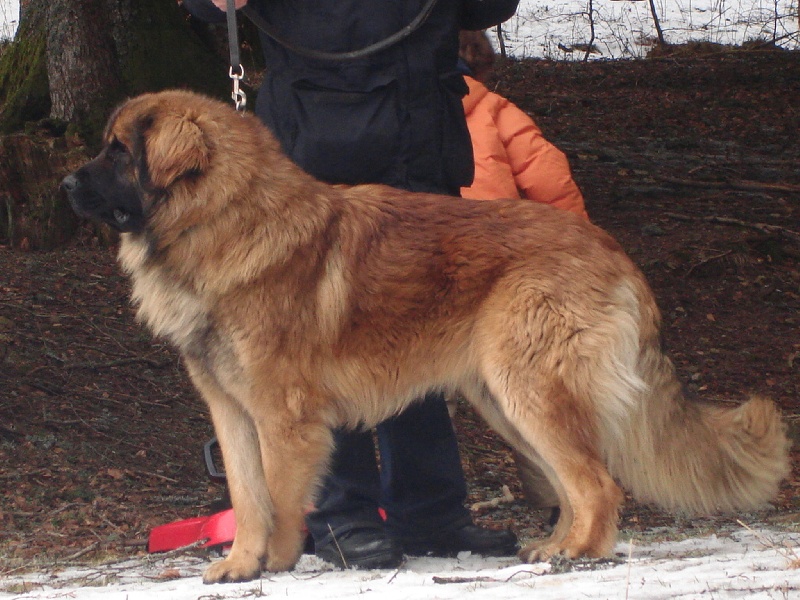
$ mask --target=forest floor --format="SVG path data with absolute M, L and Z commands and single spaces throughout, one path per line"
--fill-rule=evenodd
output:
M 800 73 L 800 55 L 781 52 L 731 52 L 708 56 L 693 55 L 631 62 L 560 63 L 534 60 L 508 63 L 499 69 L 498 90 L 531 114 L 550 140 L 567 152 L 592 220 L 614 235 L 647 275 L 663 313 L 665 343 L 686 385 L 700 399 L 736 403 L 754 392 L 771 396 L 781 405 L 795 442 L 800 438 Z M 194 393 L 175 353 L 136 323 L 128 299 L 129 286 L 116 266 L 114 248 L 102 247 L 87 233 L 66 248 L 48 252 L 21 252 L 0 248 L 0 576 L 51 563 L 94 561 L 143 554 L 150 528 L 170 521 L 206 514 L 224 488 L 208 480 L 201 458 L 201 446 L 213 435 L 205 409 Z M 464 407 L 455 418 L 473 503 L 499 496 L 505 484 L 518 500 L 475 512 L 481 523 L 512 527 L 523 537 L 544 535 L 542 516 L 524 506 L 509 450 Z M 692 519 L 628 501 L 620 518 L 623 534 L 671 538 L 712 531 L 737 520 L 800 528 L 800 464 L 795 450 L 792 473 L 770 512 Z

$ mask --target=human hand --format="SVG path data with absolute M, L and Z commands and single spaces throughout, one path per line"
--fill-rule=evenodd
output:
M 213 4 L 222 11 L 226 11 L 227 7 L 227 0 L 212 0 Z M 235 7 L 237 10 L 241 8 L 247 4 L 248 0 L 235 0 Z

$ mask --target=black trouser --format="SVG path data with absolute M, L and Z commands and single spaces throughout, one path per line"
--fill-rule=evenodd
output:
M 334 530 L 361 523 L 382 524 L 377 508 L 382 507 L 386 512 L 386 526 L 389 531 L 404 537 L 422 536 L 470 522 L 470 515 L 464 504 L 466 497 L 466 486 L 459 456 L 456 438 L 442 393 L 429 393 L 424 400 L 413 405 L 402 414 L 379 425 L 377 435 L 381 466 L 377 463 L 372 432 L 355 432 L 339 430 L 335 432 L 335 448 L 330 471 L 316 502 L 316 510 L 305 518 L 314 540 L 320 540 Z

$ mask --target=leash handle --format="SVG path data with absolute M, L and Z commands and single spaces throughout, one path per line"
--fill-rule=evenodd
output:
M 214 456 L 214 449 L 219 445 L 216 436 L 204 444 L 203 449 L 203 457 L 210 479 L 217 481 L 226 481 L 226 476 L 225 471 L 218 468 Z
M 244 112 L 246 105 L 246 95 L 244 91 L 240 89 L 240 83 L 244 76 L 244 70 L 241 64 L 236 15 L 235 0 L 227 0 L 226 5 L 226 11 L 228 35 L 230 59 L 230 63 L 229 76 L 232 81 L 232 92 L 231 96 L 237 111 Z

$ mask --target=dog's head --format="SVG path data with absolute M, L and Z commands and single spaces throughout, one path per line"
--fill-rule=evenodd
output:
M 104 133 L 104 147 L 98 156 L 63 180 L 62 187 L 67 193 L 73 209 L 81 216 L 108 224 L 122 232 L 141 232 L 160 203 L 168 199 L 173 188 L 181 181 L 198 177 L 209 167 L 212 143 L 202 124 L 202 113 L 193 108 L 201 98 L 193 97 L 194 102 L 187 102 L 188 92 L 164 92 L 159 94 L 146 94 L 127 101 L 112 114 Z

